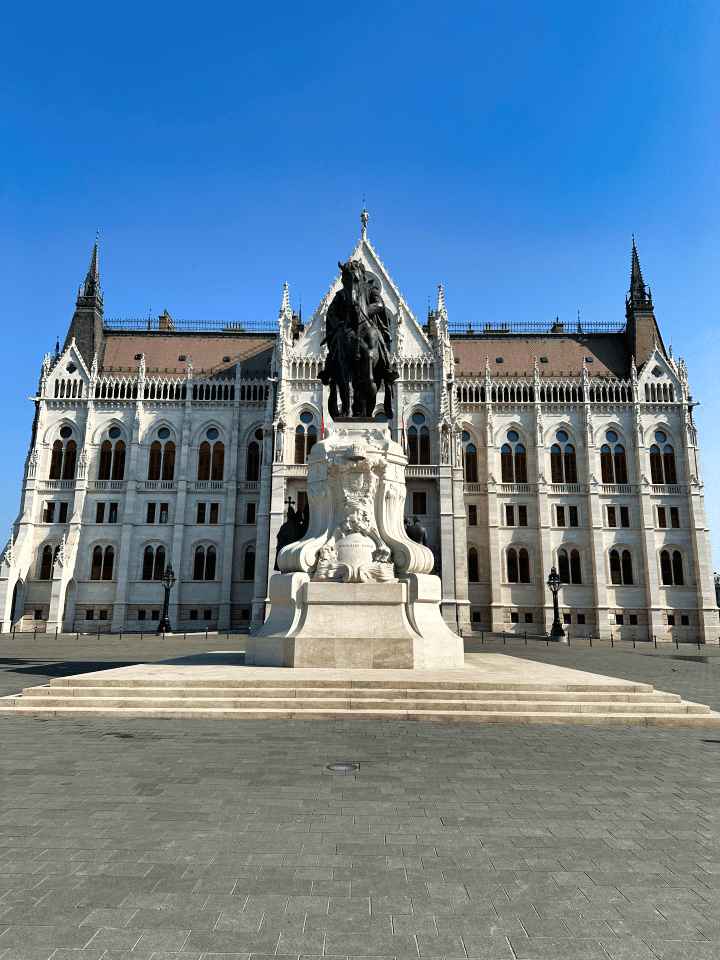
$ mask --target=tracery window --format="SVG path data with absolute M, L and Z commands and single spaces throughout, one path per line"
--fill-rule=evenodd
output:
M 507 433 L 507 442 L 501 446 L 501 474 L 503 483 L 527 483 L 527 458 L 525 446 L 519 442 L 520 438 L 516 431 L 512 430 Z
M 70 439 L 72 435 L 72 428 L 65 426 L 60 429 L 60 438 L 55 441 L 52 448 L 49 475 L 49 479 L 61 480 L 71 480 L 75 478 L 75 472 L 77 453 L 77 445 L 74 439 Z
M 568 442 L 568 434 L 564 431 L 558 431 L 556 435 L 557 442 L 551 446 L 551 483 L 577 483 L 577 464 L 575 447 Z
M 98 476 L 98 480 L 123 480 L 126 456 L 126 444 L 121 438 L 121 429 L 113 426 L 108 433 L 108 437 L 101 443 Z
M 201 545 L 196 548 L 194 557 L 193 580 L 214 580 L 216 568 L 216 548 L 211 545 L 206 548 Z
M 142 580 L 161 580 L 165 570 L 165 548 L 162 544 L 155 548 L 151 546 L 146 547 L 143 554 Z
M 656 431 L 654 438 L 656 442 L 650 447 L 650 458 L 651 480 L 654 485 L 671 484 L 677 484 L 677 472 L 674 448 L 670 444 L 666 443 L 667 437 L 663 431 Z
M 224 444 L 215 438 L 220 434 L 216 428 L 210 428 L 206 434 L 207 439 L 200 444 L 198 458 L 198 481 L 222 481 L 224 477 Z M 215 441 L 212 446 L 209 441 Z
M 48 580 L 52 579 L 52 575 L 53 567 L 58 555 L 59 549 L 59 545 L 53 549 L 51 545 L 46 545 L 43 549 L 41 556 L 40 577 L 41 580 Z
M 104 549 L 98 545 L 93 550 L 91 560 L 91 580 L 112 580 L 113 576 L 114 556 L 114 547 L 108 546 Z
M 582 584 L 580 552 L 576 549 L 572 549 L 568 552 L 565 548 L 558 550 L 558 572 L 561 582 L 567 584 Z
M 610 565 L 611 583 L 614 585 L 630 585 L 634 583 L 632 564 L 632 557 L 629 551 L 626 549 L 621 552 L 613 548 L 609 553 Z
M 520 548 L 518 552 L 515 548 L 512 547 L 507 550 L 507 578 L 509 583 L 530 583 L 530 577 L 529 554 L 526 548 Z
M 671 555 L 669 550 L 663 550 L 660 555 L 661 577 L 663 585 L 684 585 L 684 574 L 682 556 L 679 550 L 674 550 Z
M 161 428 L 158 432 L 158 438 L 151 443 L 148 473 L 148 480 L 159 480 L 170 481 L 174 480 L 175 446 L 173 441 L 169 439 L 171 435 L 169 428 Z
M 606 432 L 605 438 L 607 442 L 601 446 L 601 470 L 602 482 L 608 484 L 627 484 L 627 464 L 625 447 L 618 442 L 618 434 L 611 430 Z

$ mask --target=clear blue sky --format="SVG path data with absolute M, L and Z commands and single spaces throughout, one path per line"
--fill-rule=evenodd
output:
M 614 320 L 623 317 L 633 230 L 665 340 L 687 361 L 697 411 L 706 495 L 717 567 L 720 563 L 720 424 L 716 410 L 720 372 L 718 226 L 718 91 L 720 32 L 715 2 L 556 3 L 446 2 L 215 4 L 19 4 L 6 6 L 0 48 L 0 257 L 3 407 L 0 472 L 0 536 L 4 542 L 17 510 L 39 368 L 44 355 L 66 331 L 98 227 L 106 317 L 130 318 L 168 311 L 174 318 L 257 319 L 277 316 L 285 279 L 294 305 L 312 311 L 357 239 L 363 192 L 371 215 L 369 235 L 416 315 L 422 317 L 442 281 L 452 321 L 573 319 Z

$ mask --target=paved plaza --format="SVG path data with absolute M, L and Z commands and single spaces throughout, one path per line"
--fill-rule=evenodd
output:
M 3 750 L 0 822 L 0 960 L 189 960 L 251 957 L 476 958 L 484 960 L 706 960 L 720 957 L 720 733 L 710 728 L 220 720 L 44 719 L 1 717 Z M 593 644 L 573 641 L 570 649 L 524 640 L 481 642 L 472 637 L 465 647 L 644 682 L 720 710 L 720 649 Z M 77 672 L 243 647 L 244 637 L 151 638 L 81 637 L 58 640 L 40 635 L 0 639 L 0 696 Z M 326 765 L 346 761 L 359 766 L 347 772 L 331 772 Z

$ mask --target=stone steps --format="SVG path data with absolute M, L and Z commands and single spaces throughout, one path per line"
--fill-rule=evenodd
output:
M 180 686 L 176 680 L 153 676 L 152 664 L 141 679 L 99 674 L 54 679 L 49 686 L 26 688 L 21 696 L 0 698 L 0 716 L 237 719 L 277 719 L 472 722 L 720 726 L 720 715 L 701 704 L 683 701 L 678 695 L 654 691 L 651 685 L 623 681 L 575 683 L 501 682 L 474 680 L 399 680 L 330 678 L 316 679 L 264 677 L 212 681 L 191 676 Z

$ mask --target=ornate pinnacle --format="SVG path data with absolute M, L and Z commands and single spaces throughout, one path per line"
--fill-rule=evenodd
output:
M 446 311 L 444 296 L 443 285 L 439 283 L 438 288 L 438 295 L 437 310 L 438 314 Z

